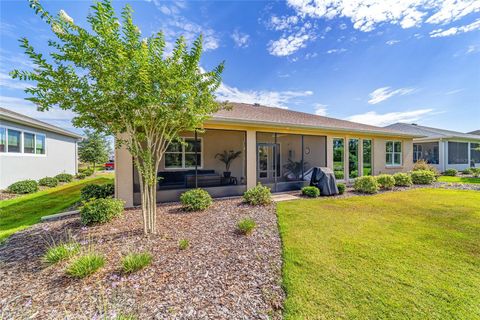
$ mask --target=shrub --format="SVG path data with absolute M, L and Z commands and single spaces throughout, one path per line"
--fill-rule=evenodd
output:
M 83 173 L 80 173 L 76 174 L 75 178 L 79 180 L 85 179 L 86 177 L 87 176 Z
M 245 235 L 247 235 L 251 234 L 253 230 L 256 226 L 256 222 L 251 218 L 246 218 L 241 220 L 237 223 L 237 227 L 238 231 Z
M 435 175 L 432 171 L 424 170 L 420 170 L 416 171 L 411 172 L 411 178 L 413 183 L 416 184 L 432 184 L 435 180 L 436 179 Z
M 397 173 L 393 175 L 393 177 L 395 181 L 395 186 L 410 186 L 413 184 L 412 181 L 411 176 L 406 173 Z
M 88 168 L 81 168 L 83 169 L 79 169 L 78 171 L 86 176 L 91 176 L 93 174 L 93 170 Z
M 183 209 L 187 211 L 202 211 L 206 209 L 211 206 L 213 202 L 212 198 L 208 192 L 202 189 L 198 188 L 183 193 L 180 197 L 180 200 L 183 206 Z
M 75 259 L 66 269 L 66 274 L 72 277 L 77 278 L 83 278 L 92 274 L 100 268 L 104 266 L 105 262 L 104 256 L 98 253 L 92 251 Z
M 439 176 L 440 174 L 437 168 L 429 164 L 424 160 L 419 160 L 414 164 L 413 171 L 417 171 L 424 170 L 433 172 L 435 176 Z
M 338 183 L 337 186 L 340 196 L 342 193 L 343 195 L 346 189 L 346 185 L 342 183 Z
M 104 185 L 89 184 L 87 185 L 81 189 L 81 198 L 83 201 L 87 201 L 91 199 L 96 199 L 109 198 L 113 196 L 114 194 L 114 184 L 112 183 L 102 184 Z
M 386 190 L 392 190 L 395 185 L 395 180 L 393 176 L 388 174 L 381 174 L 376 177 L 378 183 L 380 188 Z
M 480 177 L 480 168 L 471 168 L 473 176 L 476 177 Z
M 356 178 L 354 182 L 354 189 L 359 192 L 371 194 L 378 192 L 379 188 L 379 186 L 376 178 L 372 176 L 361 176 L 363 177 Z
M 38 191 L 38 185 L 36 181 L 32 180 L 23 180 L 14 183 L 10 185 L 7 189 L 8 192 L 18 194 L 25 194 L 32 193 Z
M 303 187 L 301 191 L 302 191 L 302 194 L 308 197 L 315 198 L 320 196 L 320 191 L 317 187 L 313 186 L 305 186 L 307 187 Z
M 258 185 L 246 191 L 243 195 L 244 202 L 245 202 L 251 205 L 266 205 L 271 203 L 271 192 L 269 187 L 263 186 L 259 183 L 258 184 Z
M 184 250 L 188 248 L 189 246 L 189 240 L 187 239 L 182 239 L 180 240 L 179 241 L 179 248 L 180 250 Z
M 55 178 L 60 182 L 71 182 L 73 179 L 73 175 L 66 173 L 62 173 L 55 176 Z
M 147 252 L 142 252 L 144 253 L 130 253 L 123 257 L 121 261 L 122 265 L 122 269 L 124 273 L 130 273 L 135 272 L 141 269 L 142 269 L 150 264 L 152 260 L 152 256 L 151 254 Z
M 68 259 L 77 254 L 80 250 L 80 246 L 77 242 L 71 241 L 73 242 L 64 243 L 50 247 L 46 252 L 43 257 L 43 261 L 50 264 L 54 264 L 61 261 Z
M 443 174 L 443 175 L 448 176 L 456 176 L 458 172 L 456 169 L 447 169 Z
M 57 186 L 59 182 L 56 178 L 52 177 L 46 177 L 39 180 L 38 183 L 41 186 L 51 187 L 55 187 Z
M 469 175 L 473 173 L 472 168 L 467 168 L 463 170 L 462 169 L 462 174 L 467 175 Z
M 117 199 L 106 198 L 108 199 L 93 199 L 87 202 L 80 208 L 80 212 L 81 222 L 85 225 L 96 223 L 105 223 L 111 221 L 112 219 L 121 215 L 123 211 L 124 207 L 124 201 Z
M 343 171 L 334 171 L 334 174 L 335 178 L 339 180 L 344 179 L 344 175 Z

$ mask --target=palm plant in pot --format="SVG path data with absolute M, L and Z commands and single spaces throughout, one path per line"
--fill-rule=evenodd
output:
M 223 172 L 225 178 L 229 178 L 231 176 L 230 167 L 231 164 L 233 160 L 239 157 L 242 152 L 243 151 L 237 151 L 229 150 L 231 151 L 224 150 L 223 153 L 216 153 L 215 158 L 219 160 L 225 164 L 225 169 L 224 174 Z

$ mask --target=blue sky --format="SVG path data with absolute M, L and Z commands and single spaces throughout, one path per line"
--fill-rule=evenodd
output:
M 202 32 L 205 38 L 202 67 L 209 69 L 225 59 L 226 67 L 218 97 L 232 101 L 257 103 L 382 126 L 399 121 L 415 123 L 465 132 L 480 129 L 480 1 L 470 0 L 444 1 L 414 0 L 329 0 L 325 1 L 291 0 L 283 2 L 250 1 L 180 2 L 151 0 L 147 1 L 115 1 L 114 6 L 119 10 L 128 2 L 134 8 L 134 20 L 145 37 L 162 29 L 170 45 L 182 33 L 190 41 Z M 32 67 L 18 46 L 18 37 L 26 36 L 39 51 L 48 53 L 47 40 L 54 35 L 28 6 L 27 1 L 1 1 L 0 6 L 1 21 L 0 80 L 0 105 L 25 114 L 71 129 L 71 112 L 56 110 L 46 113 L 35 112 L 35 107 L 23 99 L 23 89 L 27 84 L 9 79 L 8 72 L 15 67 L 28 68 Z M 85 19 L 90 9 L 91 1 L 41 1 L 48 11 L 56 13 L 63 9 L 79 24 L 85 26 Z

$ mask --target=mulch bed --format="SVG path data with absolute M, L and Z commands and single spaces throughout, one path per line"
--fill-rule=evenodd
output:
M 102 316 L 111 317 L 120 314 L 133 314 L 139 319 L 254 319 L 281 318 L 281 311 L 284 295 L 281 285 L 281 248 L 274 205 L 265 207 L 253 207 L 242 204 L 239 199 L 215 201 L 211 208 L 203 212 L 184 213 L 177 204 L 158 206 L 158 235 L 147 238 L 143 235 L 140 210 L 127 210 L 124 216 L 107 224 L 85 228 L 80 225 L 78 217 L 40 224 L 12 236 L 0 249 L 0 317 L 8 319 L 30 318 L 39 319 L 89 319 Z M 60 241 L 69 233 L 85 247 L 91 247 L 105 255 L 107 262 L 104 268 L 84 280 L 70 279 L 63 271 L 69 262 L 63 262 L 53 266 L 42 264 L 41 257 L 50 243 Z M 154 257 L 152 265 L 127 277 L 120 272 L 120 256 L 130 251 L 150 251 Z M 250 237 L 236 233 L 236 221 L 248 216 L 254 218 L 258 226 Z M 190 248 L 183 251 L 178 249 L 178 241 L 183 238 L 190 240 Z

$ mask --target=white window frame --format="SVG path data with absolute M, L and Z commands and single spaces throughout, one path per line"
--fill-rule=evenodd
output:
M 165 154 L 169 154 L 180 153 L 182 156 L 181 163 L 182 161 L 182 166 L 178 167 L 166 167 L 166 159 L 165 155 L 163 158 L 163 162 L 164 170 L 188 170 L 195 169 L 195 166 L 191 167 L 186 167 L 185 164 L 185 144 L 183 143 L 181 144 L 182 148 L 181 152 L 165 152 Z M 204 148 L 203 137 L 198 137 L 197 139 L 200 143 L 201 148 L 197 151 L 200 155 L 201 163 L 201 165 L 197 166 L 197 169 L 203 169 L 204 161 Z M 180 138 L 184 143 L 186 139 L 190 140 L 191 139 L 195 140 L 195 137 L 191 137 L 187 136 L 188 137 L 182 137 Z M 188 152 L 189 155 L 192 152 Z
M 46 134 L 28 130 L 24 130 L 19 128 L 7 126 L 0 126 L 6 129 L 6 139 L 5 152 L 0 152 L 0 155 L 5 156 L 18 156 L 39 157 L 47 157 L 47 139 Z M 20 132 L 20 152 L 8 152 L 8 131 L 10 130 L 16 131 Z M 34 153 L 25 153 L 24 148 L 25 145 L 24 140 L 24 133 L 34 134 Z M 43 154 L 36 153 L 36 146 L 37 136 L 45 136 L 45 143 L 44 147 L 45 151 Z
M 399 140 L 387 140 L 385 146 L 385 159 L 386 167 L 401 167 L 403 164 L 403 142 Z M 395 157 L 396 153 L 400 155 L 400 162 L 399 164 L 394 162 L 395 161 Z M 387 154 L 391 154 L 392 161 L 391 163 L 387 163 L 386 156 Z M 388 143 L 392 143 L 392 151 L 390 152 L 387 151 L 387 147 Z M 395 149 L 395 144 L 400 144 L 400 152 L 396 152 Z

